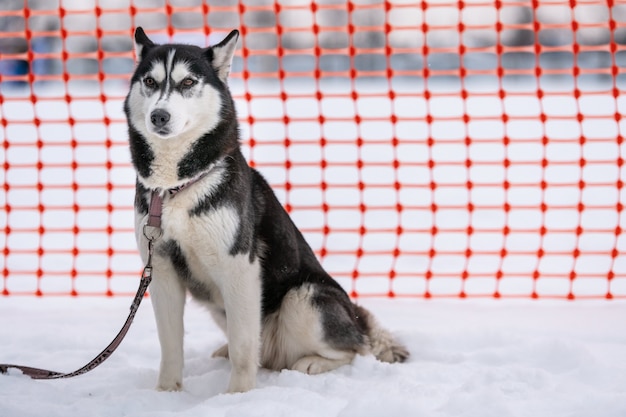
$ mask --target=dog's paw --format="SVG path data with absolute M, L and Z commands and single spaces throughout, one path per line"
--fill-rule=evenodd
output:
M 173 392 L 177 392 L 182 390 L 182 381 L 178 380 L 165 381 L 160 379 L 157 385 L 156 389 L 159 391 Z
M 241 393 L 249 391 L 255 388 L 256 382 L 256 372 L 240 372 L 232 371 L 228 389 L 228 393 Z
M 214 351 L 212 355 L 213 358 L 223 358 L 227 359 L 229 358 L 228 345 L 229 344 L 226 344 Z
M 229 387 L 227 392 L 230 394 L 239 393 L 243 393 L 251 390 L 255 388 L 255 384 L 254 381 L 250 382 L 251 381 L 234 381 L 231 377 L 231 380 L 229 384 Z
M 294 363 L 290 368 L 291 370 L 295 370 L 306 374 L 313 375 L 319 374 L 331 371 L 340 367 L 341 366 L 351 363 L 354 355 L 349 355 L 339 359 L 330 359 L 315 355 L 311 355 L 303 357 Z
M 325 367 L 322 366 L 321 358 L 318 356 L 305 356 L 294 363 L 291 369 L 301 372 L 305 374 L 314 375 L 322 373 L 326 371 Z

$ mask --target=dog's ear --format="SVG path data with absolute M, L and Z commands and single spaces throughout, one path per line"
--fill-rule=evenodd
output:
M 146 52 L 150 49 L 156 45 L 147 37 L 142 27 L 137 27 L 134 34 L 135 46 L 136 61 L 139 62 L 142 60 Z
M 206 49 L 206 55 L 221 81 L 226 83 L 230 70 L 234 53 L 235 52 L 239 36 L 239 30 L 233 30 L 227 37 L 218 44 Z

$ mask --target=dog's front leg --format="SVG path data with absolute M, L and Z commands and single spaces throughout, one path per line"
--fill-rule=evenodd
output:
M 183 317 L 186 291 L 169 262 L 159 257 L 155 257 L 154 264 L 155 275 L 150 287 L 150 293 L 156 321 L 161 350 L 161 361 L 157 389 L 164 391 L 178 391 L 182 389 L 183 354 L 183 344 L 184 330 Z
M 225 284 L 224 298 L 227 321 L 228 352 L 232 368 L 228 392 L 232 393 L 249 391 L 255 387 L 257 371 L 259 366 L 261 321 L 261 293 L 260 268 L 257 262 L 247 265 L 242 273 L 228 278 Z

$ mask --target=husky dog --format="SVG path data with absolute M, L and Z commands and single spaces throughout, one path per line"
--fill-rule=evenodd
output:
M 354 304 L 339 284 L 329 276 L 262 176 L 248 165 L 240 149 L 238 122 L 227 81 L 239 34 L 235 29 L 219 44 L 206 48 L 176 44 L 154 44 L 139 27 L 134 34 L 137 65 L 124 106 L 127 118 L 132 162 L 137 174 L 135 207 L 137 240 L 144 262 L 148 257 L 147 241 L 141 231 L 152 213 L 151 204 L 158 204 L 162 235 L 154 245 L 153 278 L 150 288 L 161 348 L 161 360 L 157 389 L 173 391 L 182 389 L 183 351 L 183 312 L 187 293 L 205 305 L 227 338 L 227 344 L 215 352 L 214 356 L 229 358 L 232 366 L 228 392 L 243 392 L 254 388 L 259 365 L 273 370 L 290 369 L 312 374 L 329 371 L 351 362 L 356 354 L 372 354 L 383 362 L 403 362 L 408 356 L 407 350 L 379 325 L 367 310 Z

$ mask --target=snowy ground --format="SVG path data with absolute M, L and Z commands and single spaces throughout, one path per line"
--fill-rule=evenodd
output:
M 626 302 L 440 301 L 367 299 L 362 302 L 407 344 L 412 355 L 409 363 L 396 365 L 381 364 L 370 357 L 358 357 L 353 364 L 324 375 L 309 376 L 290 371 L 277 372 L 261 371 L 258 377 L 258 388 L 245 394 L 224 395 L 231 366 L 226 360 L 209 358 L 210 353 L 225 341 L 201 307 L 190 302 L 186 318 L 186 335 L 184 391 L 177 393 L 154 391 L 159 359 L 159 350 L 155 325 L 147 298 L 125 342 L 109 360 L 91 373 L 69 380 L 33 381 L 16 372 L 0 377 L 0 417 L 48 416 L 159 417 L 226 416 L 343 416 L 366 417 L 370 416 L 585 417 L 624 417 L 626 411 Z M 0 326 L 3 330 L 0 354 L 0 362 L 10 362 L 62 371 L 74 370 L 92 358 L 113 338 L 126 316 L 130 299 L 77 299 L 55 298 L 37 299 L 18 297 L 0 299 Z

